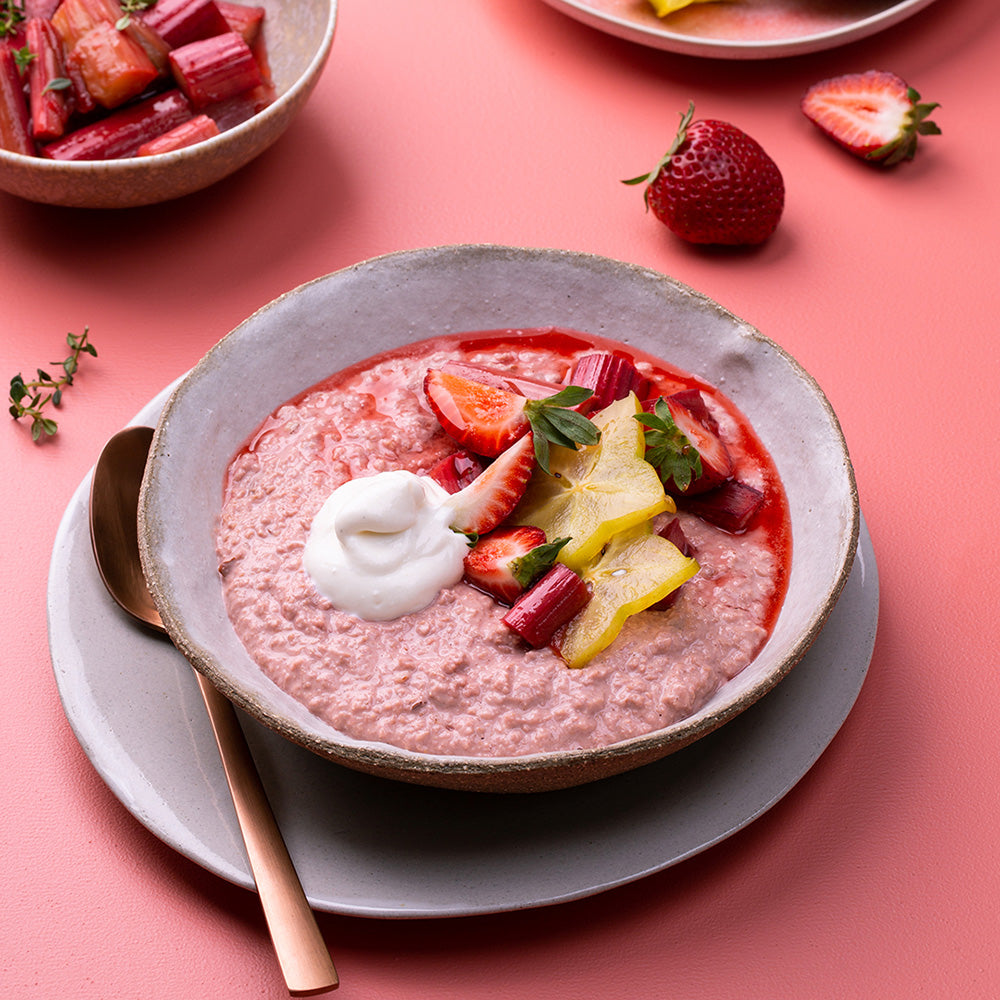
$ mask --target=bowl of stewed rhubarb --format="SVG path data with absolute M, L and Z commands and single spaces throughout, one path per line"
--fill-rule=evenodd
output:
M 68 207 L 125 208 L 171 200 L 212 185 L 251 161 L 279 138 L 311 94 L 328 58 L 336 22 L 337 0 L 105 0 L 11 0 L 0 28 L 0 189 L 29 200 Z
M 776 686 L 803 656 L 827 620 L 854 562 L 860 515 L 851 461 L 837 418 L 818 384 L 783 348 L 705 296 L 661 273 L 605 258 L 566 251 L 473 245 L 412 250 L 377 258 L 309 282 L 265 306 L 221 340 L 175 387 L 157 426 L 140 500 L 140 546 L 145 573 L 169 634 L 188 659 L 242 709 L 283 736 L 343 766 L 407 782 L 482 792 L 542 792 L 605 778 L 662 758 L 718 729 Z

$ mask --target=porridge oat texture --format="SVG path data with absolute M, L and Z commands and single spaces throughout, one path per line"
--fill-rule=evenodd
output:
M 351 479 L 399 468 L 422 474 L 455 449 L 428 406 L 421 390 L 425 371 L 454 358 L 562 384 L 579 354 L 625 345 L 555 328 L 541 331 L 496 331 L 433 339 L 375 357 L 328 378 L 274 411 L 230 463 L 216 542 L 224 597 L 234 629 L 262 672 L 321 719 L 346 736 L 435 755 L 501 757 L 604 746 L 666 727 L 692 714 L 754 658 L 766 639 L 783 597 L 791 546 L 787 507 L 774 465 L 737 409 L 713 388 L 643 353 L 629 352 L 658 395 L 697 386 L 712 411 L 741 480 L 765 492 L 763 515 L 742 534 L 730 534 L 681 509 L 677 513 L 701 569 L 666 610 L 651 608 L 630 618 L 613 644 L 580 669 L 570 669 L 552 648 L 530 649 L 500 621 L 507 608 L 464 582 L 443 590 L 423 610 L 389 621 L 370 622 L 335 608 L 317 589 L 303 565 L 303 550 L 315 515 L 336 487 Z

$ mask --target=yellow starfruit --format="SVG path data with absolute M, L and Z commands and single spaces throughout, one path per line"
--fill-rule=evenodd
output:
M 512 523 L 534 525 L 544 530 L 548 538 L 570 538 L 557 559 L 578 572 L 601 551 L 613 535 L 648 521 L 659 512 L 676 510 L 672 499 L 666 495 L 657 472 L 644 458 L 645 446 L 643 426 L 633 417 L 642 410 L 635 393 L 597 412 L 592 420 L 602 434 L 597 444 L 576 449 L 553 446 L 550 455 L 550 475 L 536 468 L 524 496 L 511 517 Z
M 601 555 L 581 573 L 592 589 L 591 601 L 569 624 L 559 643 L 559 652 L 571 668 L 582 667 L 617 638 L 627 618 L 654 605 L 695 575 L 700 567 L 695 559 L 684 556 L 674 544 L 650 530 L 649 525 L 640 525 L 612 537 Z

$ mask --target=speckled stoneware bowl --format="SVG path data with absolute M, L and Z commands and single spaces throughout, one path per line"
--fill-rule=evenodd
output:
M 255 158 L 279 138 L 311 94 L 327 60 L 333 40 L 338 0 L 253 0 L 256 5 L 265 7 L 265 40 L 278 98 L 253 118 L 213 138 L 183 149 L 147 157 L 85 162 L 59 162 L 0 150 L 0 190 L 37 202 L 61 206 L 85 208 L 125 208 L 167 201 L 202 189 L 226 177 Z
M 355 769 L 417 783 L 484 791 L 540 791 L 584 783 L 648 763 L 684 747 L 736 716 L 779 682 L 799 660 L 822 628 L 852 568 L 859 530 L 859 511 L 852 467 L 837 419 L 816 382 L 780 347 L 706 297 L 656 272 L 607 259 L 570 252 L 485 246 L 456 246 L 401 252 L 365 262 L 308 283 L 265 306 L 217 344 L 179 384 L 158 422 L 140 504 L 140 548 L 154 598 L 173 640 L 188 658 L 241 708 L 292 741 Z M 689 719 L 660 731 L 595 750 L 550 753 L 505 759 L 429 755 L 347 738 L 320 721 L 258 671 L 231 628 L 223 603 L 214 540 L 226 465 L 262 420 L 276 407 L 333 372 L 373 354 L 434 335 L 480 329 L 551 326 L 575 328 L 636 345 L 720 387 L 742 408 L 773 457 L 786 487 L 793 529 L 793 560 L 788 593 L 771 638 L 756 660 Z

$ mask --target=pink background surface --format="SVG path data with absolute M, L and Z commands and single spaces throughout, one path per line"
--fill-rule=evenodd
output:
M 39 447 L 13 420 L 0 433 L 3 564 L 0 586 L 2 877 L 0 993 L 9 998 L 236 998 L 285 996 L 255 896 L 209 875 L 150 835 L 111 795 L 77 744 L 60 707 L 48 653 L 44 600 L 49 557 L 61 513 L 107 437 L 245 316 L 298 283 L 382 252 L 444 243 L 493 242 L 591 251 L 658 269 L 705 292 L 790 350 L 828 392 L 850 444 L 881 576 L 881 625 L 870 671 L 854 711 L 813 769 L 772 811 L 727 841 L 668 871 L 602 895 L 549 909 L 487 917 L 403 923 L 319 915 L 348 998 L 671 997 L 994 997 L 999 994 L 997 820 L 997 494 L 1000 441 L 992 426 L 1000 374 L 996 336 L 999 131 L 993 126 L 1000 75 L 1000 10 L 994 0 L 946 0 L 886 33 L 829 53 L 764 63 L 704 61 L 643 48 L 585 27 L 535 0 L 406 3 L 401 0 L 343 0 L 331 60 L 309 106 L 279 144 L 226 183 L 170 205 L 113 214 L 45 208 L 0 195 L 3 289 L 0 347 L 3 380 L 64 356 L 64 335 L 89 324 L 97 349 L 64 399 L 57 438 Z M 789 192 L 778 233 L 755 253 L 708 252 L 683 245 L 644 212 L 640 192 L 617 183 L 659 158 L 689 97 L 702 117 L 727 118 L 756 137 L 780 165 Z M 873 67 L 895 70 L 942 107 L 935 116 L 945 135 L 925 141 L 919 159 L 888 174 L 871 169 L 826 142 L 798 112 L 799 95 L 818 78 Z

